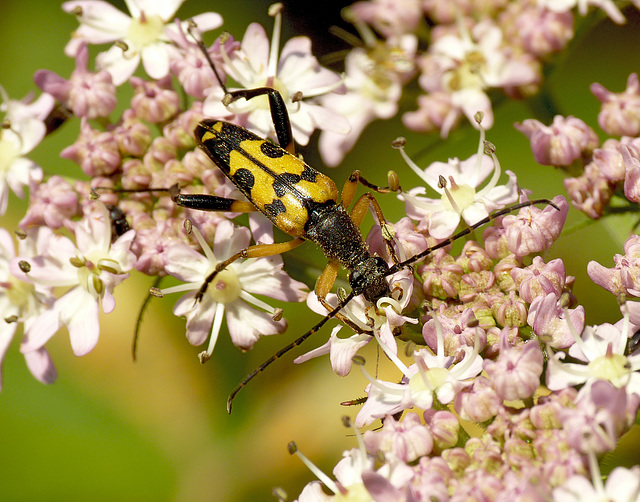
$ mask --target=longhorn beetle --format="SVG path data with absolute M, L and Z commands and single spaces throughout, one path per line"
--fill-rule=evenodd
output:
M 242 380 L 229 396 L 226 409 L 230 414 L 234 397 L 249 381 L 290 350 L 298 346 L 334 317 L 353 327 L 341 311 L 353 298 L 360 295 L 373 304 L 391 293 L 387 278 L 494 219 L 521 208 L 541 203 L 554 205 L 551 201 L 543 199 L 520 203 L 498 211 L 440 243 L 402 262 L 395 256 L 390 237 L 385 237 L 386 246 L 395 263 L 390 267 L 383 258 L 371 255 L 359 229 L 370 205 L 374 209 L 381 226 L 385 230 L 385 219 L 375 198 L 369 191 L 357 199 L 350 214 L 346 210 L 353 201 L 358 182 L 375 192 L 386 193 L 399 190 L 396 176 L 391 171 L 388 176 L 389 187 L 379 187 L 366 180 L 357 170 L 348 177 L 340 196 L 334 181 L 306 164 L 296 155 L 290 121 L 284 100 L 278 91 L 270 87 L 228 91 L 201 40 L 190 30 L 225 93 L 223 102 L 226 106 L 241 98 L 248 100 L 265 94 L 269 100 L 271 115 L 278 141 L 277 145 L 237 125 L 207 118 L 196 126 L 194 133 L 197 144 L 246 197 L 248 202 L 203 194 L 181 194 L 177 186 L 169 189 L 172 200 L 180 206 L 197 210 L 242 212 L 261 211 L 275 226 L 295 238 L 285 243 L 257 244 L 241 250 L 219 264 L 205 280 L 196 295 L 196 301 L 200 301 L 218 273 L 237 259 L 272 256 L 291 250 L 305 241 L 315 242 L 330 261 L 316 282 L 315 292 L 329 313 L 307 332 L 280 350 Z M 348 270 L 348 280 L 352 290 L 334 308 L 325 299 L 334 284 L 340 265 Z

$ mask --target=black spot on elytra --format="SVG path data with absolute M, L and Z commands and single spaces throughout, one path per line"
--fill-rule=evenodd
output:
M 292 187 L 296 185 L 301 180 L 301 176 L 293 173 L 284 173 L 275 177 L 273 184 L 274 191 L 278 197 L 282 197 L 287 191 L 287 187 Z
M 264 141 L 260 147 L 261 152 L 266 156 L 270 158 L 279 158 L 284 156 L 286 152 L 282 149 L 269 141 Z
M 268 217 L 273 218 L 282 213 L 286 213 L 286 208 L 284 204 L 279 199 L 274 199 L 272 203 L 264 205 L 264 209 L 265 213 Z
M 300 177 L 301 177 L 302 180 L 315 183 L 318 175 L 319 173 L 315 170 L 305 165 L 305 167 Z
M 243 168 L 237 170 L 233 176 L 233 182 L 243 191 L 245 190 L 250 191 L 254 187 L 255 181 L 254 176 L 249 169 Z

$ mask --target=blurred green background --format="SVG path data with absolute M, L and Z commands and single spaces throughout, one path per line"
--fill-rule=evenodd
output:
M 273 500 L 271 488 L 281 485 L 293 500 L 312 476 L 298 460 L 289 456 L 286 446 L 291 439 L 328 474 L 354 440 L 340 423 L 341 414 L 355 415 L 355 410 L 341 408 L 338 402 L 361 396 L 366 382 L 357 371 L 343 380 L 332 373 L 327 358 L 296 366 L 289 355 L 272 367 L 240 394 L 231 417 L 224 411 L 227 394 L 239 380 L 273 352 L 308 329 L 318 318 L 301 305 L 285 307 L 290 326 L 285 336 L 262 339 L 250 353 L 242 355 L 222 332 L 212 360 L 201 366 L 196 356 L 200 349 L 189 346 L 184 336 L 184 322 L 170 314 L 175 298 L 154 299 L 144 320 L 136 363 L 130 358 L 132 328 L 151 281 L 142 276 L 116 290 L 116 311 L 102 319 L 100 340 L 94 352 L 80 359 L 72 355 L 66 333 L 61 332 L 47 345 L 60 375 L 55 385 L 43 386 L 30 376 L 15 342 L 3 366 L 4 384 L 0 397 L 0 501 L 78 500 L 225 501 Z M 628 25 L 617 27 L 605 20 L 584 30 L 549 73 L 546 87 L 558 113 L 579 116 L 598 131 L 596 117 L 600 105 L 587 88 L 594 81 L 618 92 L 624 89 L 628 73 L 640 70 L 639 17 L 635 10 L 627 10 Z M 77 22 L 61 10 L 60 3 L 48 0 L 4 0 L 0 5 L 0 83 L 15 100 L 35 90 L 31 75 L 44 67 L 67 77 L 75 65 L 62 51 Z M 340 184 L 353 169 L 362 169 L 370 179 L 381 181 L 389 168 L 399 171 L 404 188 L 419 184 L 389 144 L 397 136 L 407 136 L 407 150 L 420 166 L 455 156 L 465 158 L 475 152 L 478 136 L 469 126 L 455 132 L 445 144 L 435 136 L 421 136 L 405 131 L 398 119 L 372 123 L 341 167 L 330 174 Z M 586 309 L 588 323 L 615 322 L 620 316 L 614 297 L 591 284 L 586 274 L 586 264 L 593 259 L 611 267 L 613 253 L 620 252 L 632 220 L 621 218 L 567 232 L 547 256 L 564 258 L 568 273 L 576 276 L 575 294 Z M 512 128 L 512 123 L 530 117 L 541 101 L 504 102 L 496 108 L 496 124 L 487 136 L 495 145 L 503 168 L 515 171 L 522 187 L 532 189 L 535 197 L 550 197 L 563 193 L 561 172 L 534 164 L 526 138 Z M 327 33 L 328 25 L 340 23 L 339 6 L 325 3 L 285 2 L 284 39 L 297 34 L 312 36 L 317 54 L 326 55 L 347 47 Z M 240 39 L 249 22 L 260 21 L 271 31 L 266 1 L 208 2 L 188 1 L 177 14 L 183 18 L 208 10 L 220 12 L 225 18 L 224 28 Z M 79 169 L 58 157 L 59 150 L 75 140 L 79 124 L 71 123 L 48 139 L 32 156 L 47 173 L 77 174 Z M 27 206 L 12 195 L 9 212 L 0 223 L 12 230 Z M 305 255 L 309 263 L 324 263 L 322 256 L 308 246 L 286 261 L 293 271 Z M 392 197 L 381 198 L 381 204 L 390 221 L 401 217 L 404 206 Z M 626 439 L 630 446 L 617 463 L 638 464 L 634 435 Z M 312 147 L 302 150 L 311 165 L 322 166 Z M 585 219 L 572 209 L 567 227 L 579 226 Z M 409 90 L 402 110 L 415 109 L 414 91 Z M 327 330 L 305 346 L 306 350 L 323 342 Z M 371 349 L 362 355 L 374 362 L 376 355 Z

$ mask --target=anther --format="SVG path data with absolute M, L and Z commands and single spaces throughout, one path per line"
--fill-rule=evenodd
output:
M 403 137 L 399 137 L 397 138 L 391 142 L 391 146 L 396 149 L 398 149 L 403 148 L 406 144 L 406 139 Z
M 160 288 L 155 287 L 151 287 L 149 290 L 149 294 L 152 296 L 159 298 L 163 298 L 163 294 Z

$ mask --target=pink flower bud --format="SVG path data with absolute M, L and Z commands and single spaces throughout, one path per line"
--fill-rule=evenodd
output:
M 433 409 L 429 409 L 424 412 L 425 423 L 429 428 L 436 446 L 440 451 L 452 447 L 457 444 L 459 436 L 460 427 L 460 423 L 457 417 L 452 413 L 448 411 L 437 411 Z
M 117 142 L 113 134 L 109 132 L 100 132 L 93 129 L 84 118 L 81 125 L 81 132 L 77 141 L 72 145 L 64 149 L 61 153 L 61 157 L 69 159 L 80 165 L 84 173 L 91 177 L 98 176 L 107 176 L 113 173 L 119 168 L 121 159 Z
M 452 298 L 456 298 L 458 295 L 460 283 L 463 273 L 463 269 L 446 251 L 441 249 L 436 251 L 431 257 L 429 262 L 419 267 L 418 271 L 423 281 L 423 289 L 426 294 L 441 299 Z
M 475 379 L 472 387 L 467 387 L 456 395 L 455 402 L 455 408 L 460 417 L 466 420 L 470 420 L 476 422 L 483 422 L 492 418 L 497 414 L 501 404 L 501 400 L 493 388 L 492 388 L 488 379 L 484 377 L 479 377 Z
M 112 131 L 118 143 L 121 152 L 123 156 L 129 156 L 142 157 L 151 144 L 152 138 L 151 132 L 147 126 L 140 120 L 134 116 L 132 110 L 126 110 L 123 115 L 123 121 Z
M 540 378 L 543 368 L 543 358 L 538 341 L 532 341 L 522 346 L 516 347 L 505 347 L 500 353 L 496 361 L 484 360 L 484 369 L 487 373 L 492 385 L 499 397 L 503 400 L 525 399 L 532 396 L 540 385 Z
M 594 82 L 590 87 L 592 92 L 602 104 L 601 110 L 598 116 L 598 122 L 601 128 L 608 134 L 618 136 L 638 136 L 640 133 L 640 85 L 637 73 L 631 73 L 628 78 L 626 91 L 618 94 L 608 91 L 603 85 Z
M 547 206 L 543 209 L 532 206 L 521 209 L 518 215 L 506 215 L 501 223 L 505 229 L 509 250 L 518 257 L 540 252 L 548 248 L 559 236 L 565 221 L 568 211 L 568 204 L 563 196 L 555 196 L 553 202 L 561 209 L 558 210 L 552 206 Z
M 519 294 L 526 302 L 531 303 L 536 296 L 545 296 L 549 293 L 555 293 L 559 299 L 565 285 L 566 274 L 564 264 L 561 259 L 555 259 L 546 264 L 541 257 L 536 256 L 530 266 L 523 268 L 514 268 L 511 273 Z
M 138 117 L 151 123 L 159 123 L 167 121 L 178 112 L 180 104 L 179 96 L 171 87 L 171 76 L 166 76 L 160 80 L 153 82 L 148 82 L 138 77 L 131 77 L 130 82 L 134 89 L 134 95 L 131 101 L 131 108 Z
M 566 118 L 558 115 L 554 118 L 552 126 L 547 126 L 534 119 L 527 119 L 520 124 L 516 122 L 515 127 L 529 138 L 535 160 L 542 165 L 568 166 L 578 159 L 589 157 L 594 149 L 599 145 L 599 140 L 595 132 L 580 119 L 570 116 Z
M 27 213 L 20 223 L 20 228 L 25 229 L 31 226 L 39 225 L 45 225 L 53 230 L 61 227 L 67 223 L 72 217 L 78 215 L 78 196 L 71 185 L 62 177 L 54 175 L 45 183 L 35 185 L 31 188 L 30 197 L 30 203 Z
M 419 416 L 414 413 L 407 413 L 401 421 L 396 421 L 392 416 L 387 416 L 383 422 L 383 429 L 374 431 L 372 430 L 364 432 L 363 439 L 368 452 L 374 454 L 379 451 L 391 454 L 404 462 L 411 462 L 431 452 L 433 447 L 433 439 L 427 427 L 420 422 Z

